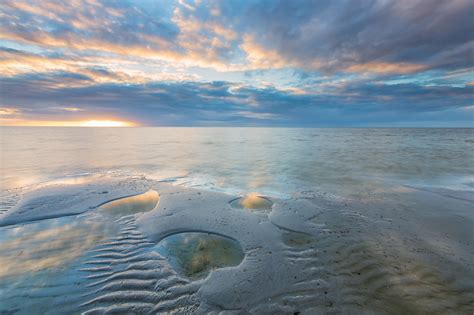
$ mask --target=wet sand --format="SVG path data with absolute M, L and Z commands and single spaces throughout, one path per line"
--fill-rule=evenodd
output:
M 471 313 L 474 309 L 474 226 L 473 203 L 471 193 L 430 190 L 420 187 L 390 187 L 373 199 L 344 198 L 307 191 L 282 199 L 250 193 L 239 196 L 175 186 L 141 177 L 99 177 L 82 183 L 44 185 L 23 191 L 11 191 L 2 198 L 8 202 L 0 216 L 0 313 L 12 314 L 105 313 L 151 313 L 168 312 L 284 314 L 353 313 L 395 314 L 406 313 Z

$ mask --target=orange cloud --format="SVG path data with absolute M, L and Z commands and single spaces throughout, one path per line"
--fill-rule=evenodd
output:
M 242 44 L 240 47 L 247 55 L 247 61 L 249 62 L 250 66 L 256 69 L 281 68 L 289 65 L 288 61 L 284 58 L 275 50 L 269 50 L 259 45 L 254 41 L 253 37 L 246 35 Z
M 162 81 L 169 80 L 173 81 L 192 80 L 198 79 L 196 75 L 187 74 L 177 69 L 173 72 L 165 71 L 159 61 L 141 58 L 133 59 L 121 56 L 113 57 L 87 56 L 79 57 L 58 57 L 50 58 L 39 55 L 30 54 L 11 51 L 0 51 L 0 72 L 4 76 L 12 77 L 18 75 L 32 73 L 53 73 L 62 71 L 82 75 L 88 79 L 66 78 L 55 81 L 51 80 L 42 84 L 48 84 L 50 88 L 77 87 L 92 85 L 98 83 L 119 83 L 140 84 L 152 81 Z M 148 67 L 142 67 L 145 63 Z
M 145 59 L 149 62 L 162 61 L 185 67 L 206 67 L 221 71 L 242 71 L 254 69 L 277 68 L 287 66 L 288 61 L 281 57 L 276 51 L 266 50 L 250 41 L 250 37 L 244 38 L 244 42 L 241 46 L 247 54 L 250 64 L 237 64 L 229 62 L 222 54 L 223 51 L 232 49 L 232 44 L 240 40 L 237 32 L 216 21 L 202 21 L 191 16 L 185 16 L 180 7 L 175 9 L 172 20 L 180 29 L 178 37 L 173 41 L 160 37 L 138 32 L 133 34 L 144 41 L 137 43 L 129 43 L 125 45 L 115 42 L 111 42 L 100 37 L 84 37 L 80 34 L 73 32 L 63 32 L 59 37 L 43 29 L 32 29 L 26 33 L 4 28 L 0 30 L 0 39 L 12 40 L 21 43 L 38 45 L 49 48 L 61 48 L 79 51 L 94 51 L 104 53 L 113 54 L 121 58 L 130 57 Z M 31 71 L 39 72 L 41 68 L 56 70 L 71 67 L 73 62 L 77 64 L 80 60 L 76 60 L 69 62 L 63 61 L 58 64 L 57 59 L 50 61 L 40 57 L 35 59 L 23 57 L 18 60 L 7 60 L 9 68 L 4 71 L 7 75 L 14 75 Z M 88 30 L 94 32 L 112 23 L 114 19 L 91 19 L 81 12 L 76 12 L 67 19 L 75 28 Z M 29 6 L 23 9 L 33 14 L 45 16 L 64 8 L 56 4 L 57 8 L 53 8 L 49 11 L 45 9 L 45 4 L 37 8 Z M 112 8 L 94 7 L 94 11 L 99 9 L 102 13 Z M 55 5 L 45 1 L 49 5 Z M 72 6 L 77 7 L 73 2 Z
M 10 116 L 14 115 L 19 114 L 19 110 L 15 108 L 0 108 L 0 117 L 3 116 Z
M 9 6 L 10 7 L 27 13 L 45 17 L 52 20 L 59 21 L 64 21 L 61 17 L 56 14 L 55 10 L 51 10 L 52 6 L 51 2 L 49 8 L 44 8 L 38 4 L 34 5 L 29 4 L 25 2 L 17 1 L 6 1 L 4 4 Z
M 303 61 L 290 59 L 284 56 L 275 49 L 270 49 L 258 44 L 253 37 L 249 35 L 245 35 L 243 41 L 240 47 L 247 55 L 247 64 L 242 66 L 241 65 L 241 70 L 277 69 L 292 67 L 298 68 L 313 69 L 313 70 L 318 69 L 324 64 L 320 59 L 316 58 L 309 61 Z
M 425 69 L 426 67 L 425 65 L 408 63 L 400 63 L 378 62 L 371 62 L 367 63 L 359 64 L 352 65 L 346 68 L 345 71 L 350 72 L 365 73 L 388 74 L 406 74 L 416 72 Z
M 266 69 L 279 69 L 292 67 L 313 70 L 344 67 L 345 72 L 385 74 L 396 73 L 412 73 L 427 68 L 422 64 L 396 63 L 377 61 L 345 66 L 330 58 L 313 58 L 305 61 L 289 57 L 277 49 L 268 48 L 260 44 L 253 36 L 240 34 L 217 19 L 220 14 L 219 9 L 211 8 L 211 19 L 202 21 L 194 12 L 200 1 L 189 2 L 180 0 L 179 6 L 174 9 L 171 20 L 179 29 L 177 37 L 172 39 L 151 35 L 138 29 L 129 31 L 128 36 L 134 39 L 126 44 L 113 41 L 112 36 L 102 36 L 114 31 L 117 17 L 125 16 L 125 12 L 115 7 L 108 7 L 99 1 L 91 0 L 71 0 L 66 5 L 59 2 L 41 1 L 34 5 L 17 1 L 5 0 L 6 7 L 22 11 L 38 17 L 61 21 L 65 20 L 81 32 L 63 31 L 58 35 L 41 28 L 18 29 L 14 26 L 5 27 L 0 30 L 0 38 L 26 44 L 32 44 L 48 48 L 59 48 L 69 50 L 77 55 L 80 51 L 99 52 L 103 55 L 111 55 L 124 60 L 131 57 L 143 59 L 150 65 L 154 62 L 159 61 L 182 67 L 205 67 L 224 72 Z M 137 72 L 126 71 L 119 67 L 110 75 L 87 72 L 79 66 L 80 61 L 85 63 L 84 59 L 67 61 L 62 59 L 59 64 L 57 59 L 19 57 L 18 60 L 0 61 L 0 71 L 7 75 L 15 75 L 20 73 L 61 70 L 84 74 L 93 78 L 94 82 L 128 82 L 133 83 L 148 82 L 149 74 L 142 76 Z M 238 44 L 241 51 L 246 54 L 246 60 L 232 62 L 231 58 L 237 54 L 228 53 Z M 86 30 L 89 35 L 85 36 L 82 30 Z

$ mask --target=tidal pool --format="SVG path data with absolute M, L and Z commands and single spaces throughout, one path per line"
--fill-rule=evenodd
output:
M 159 201 L 160 198 L 159 193 L 153 190 L 150 190 L 142 194 L 122 198 L 110 201 L 104 204 L 99 207 L 99 211 L 106 214 L 119 217 L 149 211 L 155 208 Z
M 231 238 L 211 233 L 201 232 L 184 232 L 171 235 L 160 241 L 155 248 L 157 252 L 166 257 L 172 266 L 180 273 L 190 278 L 203 278 L 213 269 L 239 265 L 245 255 L 239 243 Z
M 77 302 L 86 287 L 86 280 L 78 270 L 81 266 L 81 259 L 91 250 L 115 233 L 115 227 L 102 217 L 91 214 L 77 216 L 70 216 L 37 221 L 20 225 L 0 227 L 0 314 L 44 314 L 48 313 L 61 314 L 72 314 L 77 306 Z M 76 301 L 69 303 L 64 303 L 65 299 Z
M 47 269 L 58 268 L 80 257 L 84 252 L 98 243 L 104 236 L 106 229 L 102 223 L 97 221 L 89 220 L 73 216 L 40 221 L 13 227 L 0 228 L 0 281 L 3 281 L 5 277 L 19 277 L 25 275 L 31 277 L 32 273 Z
M 274 203 L 267 198 L 256 193 L 252 193 L 232 200 L 230 202 L 231 207 L 238 209 L 243 209 L 264 210 L 271 210 L 273 204 Z

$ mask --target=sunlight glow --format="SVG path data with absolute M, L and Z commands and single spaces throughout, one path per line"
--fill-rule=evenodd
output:
M 119 121 L 107 120 L 92 120 L 81 123 L 81 126 L 86 127 L 122 127 L 133 126 L 134 124 L 130 122 Z
M 129 127 L 138 126 L 138 124 L 133 122 L 128 121 L 110 120 L 93 120 L 71 121 L 38 121 L 34 120 L 12 119 L 0 119 L 0 126 L 17 126 L 54 127 Z

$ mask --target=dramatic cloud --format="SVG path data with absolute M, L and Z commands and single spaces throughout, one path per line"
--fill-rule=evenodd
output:
M 474 3 L 468 0 L 442 1 L 428 1 L 403 0 L 399 1 L 280 1 L 246 2 L 247 6 L 239 10 L 248 18 L 242 19 L 229 8 L 220 11 L 227 13 L 224 19 L 231 19 L 240 25 L 258 41 L 260 47 L 265 47 L 272 57 L 277 50 L 282 59 L 302 65 L 306 64 L 312 67 L 336 70 L 357 70 L 392 73 L 409 73 L 426 68 L 460 68 L 472 66 L 474 18 Z M 233 2 L 221 2 L 227 6 Z M 236 3 L 234 7 L 241 6 Z
M 295 126 L 366 125 L 473 125 L 474 2 L 468 0 L 380 1 L 184 1 L 117 1 L 75 0 L 66 2 L 50 1 L 22 1 L 5 0 L 0 3 L 0 125 L 12 125 L 29 121 L 69 121 L 93 119 L 112 119 L 125 120 L 147 125 L 262 125 Z

